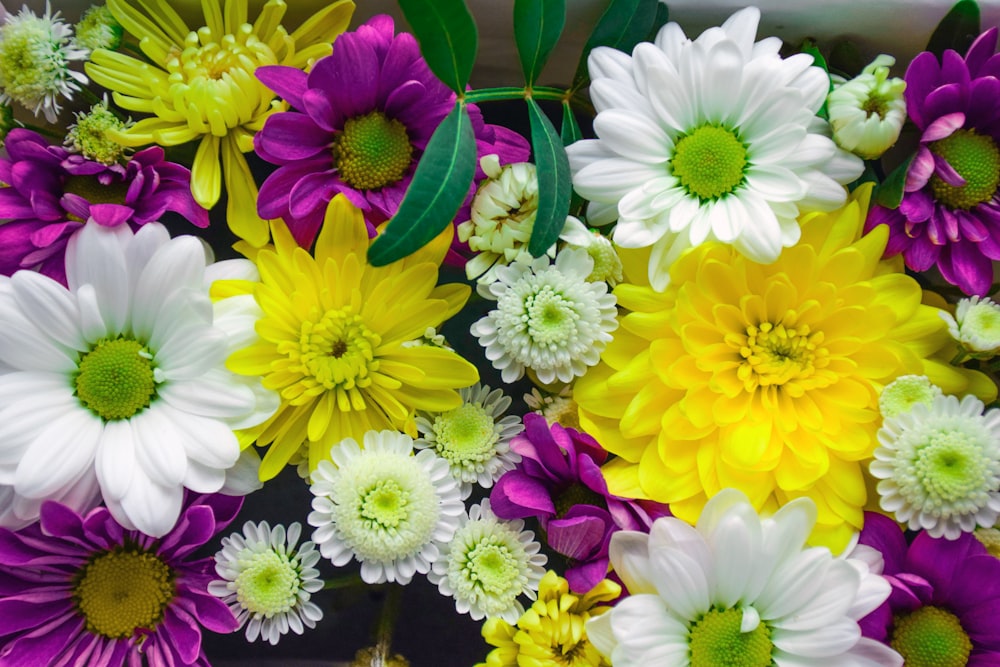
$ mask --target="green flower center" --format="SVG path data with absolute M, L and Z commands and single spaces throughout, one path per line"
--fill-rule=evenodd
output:
M 703 125 L 681 139 L 676 143 L 670 167 L 673 174 L 690 194 L 705 200 L 716 199 L 733 192 L 744 180 L 744 172 L 747 165 L 747 154 L 746 147 L 735 133 L 725 128 L 713 125 Z
M 980 493 L 988 490 L 990 485 L 989 460 L 976 438 L 959 430 L 941 430 L 930 433 L 924 445 L 916 452 L 915 468 L 930 499 L 945 503 L 953 503 L 964 499 L 977 497 Z
M 462 464 L 488 461 L 495 453 L 494 446 L 499 439 L 495 426 L 494 418 L 479 405 L 468 403 L 458 408 L 442 414 L 435 418 L 433 425 L 436 441 L 435 449 L 440 456 L 453 464 Z
M 741 632 L 741 626 L 743 611 L 732 608 L 725 610 L 711 610 L 691 626 L 689 643 L 691 654 L 690 661 L 691 667 L 769 667 L 773 664 L 771 655 L 773 648 L 769 629 L 765 623 L 759 623 L 756 628 L 748 632 Z
M 155 386 L 152 357 L 149 351 L 137 341 L 125 338 L 102 341 L 80 361 L 75 381 L 77 396 L 83 405 L 105 420 L 116 420 L 129 418 L 148 406 L 155 395 Z
M 990 200 L 995 194 L 1000 183 L 1000 151 L 991 137 L 978 134 L 974 131 L 959 129 L 948 137 L 930 144 L 930 150 L 947 161 L 966 181 L 965 186 L 950 186 L 937 176 L 931 177 L 930 184 L 935 199 L 948 207 L 955 209 L 970 209 L 983 202 Z
M 116 163 L 125 156 L 127 148 L 109 137 L 109 131 L 123 131 L 127 129 L 127 124 L 115 116 L 103 102 L 93 106 L 90 112 L 77 116 L 77 123 L 70 128 L 67 134 L 67 143 L 75 150 L 81 153 L 87 158 L 108 165 Z M 107 186 L 100 185 L 94 177 L 71 176 L 66 188 L 78 188 L 70 191 L 80 195 L 92 203 L 123 203 L 128 189 L 128 183 L 113 183 Z
M 253 613 L 261 614 L 269 618 L 274 615 L 289 611 L 295 606 L 300 585 L 300 578 L 297 570 L 286 555 L 279 554 L 270 548 L 262 552 L 250 554 L 248 558 L 241 557 L 239 565 L 243 568 L 235 580 L 238 600 L 242 607 Z
M 940 394 L 940 390 L 932 384 L 926 376 L 914 375 L 908 375 L 899 377 L 884 388 L 879 399 L 880 412 L 885 419 L 908 412 L 917 404 L 923 404 L 930 405 L 936 395 Z
M 493 596 L 501 596 L 513 600 L 521 590 L 520 576 L 521 570 L 519 561 L 502 539 L 494 537 L 487 537 L 475 545 L 466 556 L 464 567 L 467 578 L 473 585 Z
M 115 181 L 105 185 L 99 182 L 96 176 L 69 176 L 63 186 L 64 192 L 78 195 L 86 200 L 91 204 L 124 204 L 129 186 L 126 182 Z
M 289 344 L 280 346 L 278 350 L 289 354 L 293 361 L 298 361 L 296 369 L 315 380 L 327 390 L 342 389 L 351 394 L 372 384 L 372 373 L 378 369 L 379 363 L 375 358 L 375 351 L 381 342 L 380 336 L 367 328 L 362 317 L 354 313 L 349 306 L 340 310 L 327 312 L 315 321 L 306 320 L 301 324 L 299 345 Z M 348 403 L 341 410 L 349 410 L 352 404 Z M 363 409 L 363 405 L 354 409 Z
M 880 119 L 884 119 L 889 110 L 889 99 L 873 90 L 866 99 L 861 106 L 861 110 L 865 112 L 867 117 L 877 114 Z
M 577 324 L 581 317 L 576 311 L 576 302 L 565 297 L 549 285 L 543 285 L 536 293 L 525 298 L 524 305 L 527 316 L 527 334 L 535 344 L 544 345 L 550 344 L 558 346 L 571 338 L 578 329 Z
M 588 487 L 580 483 L 574 483 L 556 495 L 553 499 L 557 518 L 562 518 L 573 506 L 580 505 L 591 505 L 599 507 L 606 508 L 605 498 Z
M 404 125 L 397 120 L 388 118 L 377 110 L 366 115 L 349 119 L 345 123 L 343 131 L 336 137 L 333 146 L 334 163 L 344 181 L 350 186 L 359 190 L 373 190 L 400 181 L 411 164 L 413 149 Z
M 70 78 L 68 63 L 64 49 L 63 40 L 53 37 L 51 25 L 53 21 L 39 17 L 23 18 L 19 17 L 0 28 L 0 77 L 3 81 L 3 92 L 11 98 L 20 102 L 31 109 L 44 98 L 59 93 L 64 81 Z
M 957 617 L 953 614 L 941 608 L 930 606 L 924 606 L 909 614 L 896 618 L 890 641 L 890 646 L 902 655 L 907 667 L 965 667 L 972 650 L 972 643 Z
M 966 313 L 961 324 L 961 331 L 984 341 L 995 341 L 1000 340 L 1000 309 L 993 302 L 979 302 L 971 307 Z
M 362 496 L 360 511 L 361 516 L 368 520 L 377 524 L 383 529 L 390 529 L 398 527 L 409 516 L 407 495 L 397 482 L 391 479 L 379 481 Z
M 152 629 L 162 621 L 165 609 L 175 596 L 172 570 L 154 554 L 120 548 L 96 557 L 81 570 L 73 590 L 73 601 L 85 620 L 87 631 L 108 638 L 129 638 L 138 629 Z

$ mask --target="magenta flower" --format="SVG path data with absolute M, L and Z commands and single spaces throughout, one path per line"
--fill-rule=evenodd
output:
M 181 165 L 165 161 L 163 149 L 155 146 L 135 153 L 126 163 L 106 165 L 71 153 L 61 146 L 50 145 L 37 133 L 23 129 L 13 129 L 6 138 L 7 158 L 0 158 L 0 181 L 9 186 L 0 189 L 0 219 L 9 221 L 0 225 L 0 274 L 9 275 L 20 269 L 36 269 L 65 285 L 64 251 L 69 238 L 91 218 L 98 224 L 111 227 L 127 223 L 135 230 L 143 224 L 158 220 L 168 211 L 176 212 L 198 227 L 208 226 L 208 212 L 196 204 L 190 193 L 190 171 Z
M 4 667 L 46 665 L 102 667 L 145 664 L 154 667 L 209 664 L 201 650 L 201 626 L 216 632 L 233 632 L 239 624 L 225 603 L 207 592 L 208 583 L 214 579 L 214 558 L 190 559 L 191 554 L 228 525 L 240 510 L 242 498 L 221 495 L 193 496 L 173 530 L 159 540 L 122 528 L 105 508 L 97 508 L 83 516 L 52 500 L 42 505 L 40 522 L 15 533 L 0 527 L 0 664 Z
M 863 634 L 890 645 L 904 656 L 907 667 L 922 667 L 932 665 L 968 665 L 972 667 L 991 667 L 1000 664 L 1000 633 L 996 620 L 1000 614 L 1000 562 L 970 533 L 964 533 L 956 540 L 933 538 L 921 531 L 909 546 L 900 527 L 885 515 L 865 513 L 865 522 L 859 543 L 881 552 L 884 564 L 882 574 L 893 588 L 887 601 L 860 622 Z
M 265 219 L 283 218 L 300 245 L 310 247 L 321 224 L 329 201 L 340 192 L 364 212 L 372 236 L 376 225 L 390 218 L 397 210 L 430 136 L 455 105 L 455 95 L 431 73 L 413 36 L 405 32 L 395 36 L 393 18 L 383 15 L 373 18 L 353 32 L 338 36 L 332 54 L 316 62 L 309 74 L 288 66 L 267 66 L 256 69 L 258 78 L 297 110 L 272 114 L 254 138 L 255 151 L 264 159 L 280 167 L 261 185 L 257 212 Z M 526 141 L 510 129 L 486 124 L 474 104 L 469 106 L 480 156 L 495 152 L 503 163 L 525 161 L 529 153 Z M 465 205 L 469 205 L 476 189 L 473 184 Z M 478 166 L 476 180 L 486 177 Z
M 907 68 L 905 97 L 909 116 L 922 133 L 919 149 L 908 171 L 901 205 L 895 210 L 874 206 L 867 219 L 866 232 L 879 224 L 888 224 L 891 233 L 885 255 L 889 256 L 902 252 L 906 265 L 918 272 L 937 266 L 945 279 L 968 294 L 985 295 L 991 288 L 993 276 L 992 260 L 1000 260 L 1000 147 L 1000 104 L 1000 55 L 994 54 L 998 31 L 995 27 L 978 36 L 964 57 L 949 49 L 940 61 L 930 52 L 920 53 Z
M 495 514 L 502 519 L 538 518 L 549 546 L 572 560 L 565 576 L 574 592 L 585 593 L 607 576 L 609 562 L 608 549 L 612 534 L 620 530 L 649 532 L 653 519 L 670 514 L 664 505 L 621 498 L 610 494 L 600 468 L 609 455 L 590 435 L 556 424 L 549 426 L 543 416 L 531 412 L 524 417 L 525 431 L 511 441 L 511 448 L 523 457 L 520 465 L 500 477 L 491 493 L 490 502 Z

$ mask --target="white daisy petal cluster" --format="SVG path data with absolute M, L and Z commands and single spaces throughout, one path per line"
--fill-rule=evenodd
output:
M 838 147 L 831 139 L 829 124 L 816 116 L 829 91 L 829 78 L 807 53 L 781 59 L 779 38 L 755 39 L 760 12 L 754 6 L 734 13 L 722 26 L 707 30 L 694 40 L 688 39 L 676 22 L 663 26 L 653 43 L 639 43 L 630 55 L 603 46 L 590 53 L 591 96 L 597 113 L 593 127 L 598 138 L 579 141 L 568 147 L 574 188 L 591 202 L 590 223 L 603 224 L 618 218 L 613 239 L 622 248 L 652 247 L 648 275 L 654 289 L 663 290 L 669 282 L 669 266 L 684 250 L 710 239 L 728 243 L 755 262 L 769 263 L 800 238 L 797 217 L 802 209 L 831 210 L 846 202 L 845 185 L 863 173 L 863 161 Z
M 513 401 L 499 389 L 491 390 L 489 386 L 478 384 L 459 390 L 463 403 L 460 407 L 443 413 L 417 412 L 416 423 L 420 436 L 414 444 L 417 449 L 429 449 L 449 462 L 452 476 L 459 482 L 462 499 L 469 498 L 475 484 L 489 489 L 501 475 L 515 467 L 522 457 L 510 448 L 510 441 L 524 429 L 520 417 L 513 415 L 504 416 Z
M 439 545 L 452 539 L 464 512 L 457 481 L 451 476 L 448 462 L 426 449 L 414 455 L 413 439 L 404 434 L 387 430 L 366 432 L 361 446 L 350 437 L 331 447 L 330 460 L 323 460 L 311 476 L 312 510 L 307 520 L 315 529 L 313 539 L 324 557 L 337 566 L 346 565 L 353 558 L 361 562 L 361 577 L 367 583 L 396 582 L 407 585 L 416 573 L 427 574 L 440 553 Z
M 593 260 L 585 250 L 568 248 L 558 253 L 554 263 L 544 256 L 527 263 L 519 261 L 496 269 L 497 282 L 478 285 L 478 292 L 484 297 L 497 302 L 497 307 L 471 326 L 471 332 L 486 350 L 486 356 L 501 373 L 504 382 L 513 382 L 523 377 L 526 368 L 532 370 L 543 385 L 557 381 L 567 382 L 584 374 L 588 367 L 596 365 L 617 326 L 616 297 L 608 292 L 608 283 L 586 281 L 593 269 Z
M 956 539 L 964 532 L 971 532 L 977 527 L 993 527 L 1000 516 L 1000 409 L 984 410 L 984 404 L 971 394 L 960 399 L 953 396 L 935 395 L 931 401 L 916 403 L 911 410 L 885 418 L 878 434 L 879 446 L 869 467 L 871 474 L 879 480 L 877 488 L 881 508 L 913 530 L 925 530 L 933 537 Z
M 617 667 L 668 665 L 672 667 L 713 667 L 738 664 L 747 667 L 801 667 L 805 665 L 836 665 L 840 667 L 899 667 L 903 659 L 888 646 L 862 636 L 857 621 L 878 607 L 890 595 L 890 584 L 860 559 L 834 558 L 825 547 L 806 547 L 805 542 L 816 521 L 815 505 L 808 498 L 791 501 L 769 518 L 761 519 L 741 492 L 727 488 L 709 500 L 695 527 L 673 517 L 656 519 L 649 534 L 622 530 L 611 537 L 610 554 L 612 566 L 631 594 L 608 612 L 587 622 L 587 637 Z
M 249 643 L 259 638 L 275 646 L 288 631 L 302 635 L 305 628 L 314 628 L 323 615 L 322 610 L 310 600 L 312 594 L 322 589 L 324 585 L 315 566 L 321 557 L 311 541 L 298 544 L 301 533 L 301 524 L 292 522 L 287 531 L 281 524 L 271 528 L 266 521 L 257 524 L 249 521 L 244 524 L 243 534 L 235 533 L 222 539 L 222 549 L 215 554 L 216 572 L 223 579 L 212 581 L 208 586 L 209 593 L 220 598 L 227 604 L 242 627 L 246 627 L 245 637 Z
M 488 498 L 473 506 L 451 541 L 441 545 L 442 553 L 428 574 L 428 579 L 439 587 L 441 594 L 455 598 L 457 612 L 470 614 L 472 619 L 499 618 L 515 625 L 525 610 L 518 598 L 521 594 L 534 601 L 542 577 L 545 572 L 546 556 L 540 552 L 541 547 L 533 532 L 525 530 L 523 520 L 503 521 L 493 515 Z
M 217 493 L 227 484 L 227 471 L 240 461 L 240 444 L 234 431 L 263 423 L 278 407 L 279 397 L 255 380 L 228 372 L 224 363 L 232 351 L 256 339 L 250 303 L 237 299 L 210 300 L 209 283 L 224 274 L 256 280 L 256 268 L 242 259 L 209 266 L 203 244 L 193 236 L 171 239 L 163 226 L 152 222 L 133 235 L 126 224 L 111 229 L 90 222 L 70 239 L 66 256 L 68 288 L 40 274 L 21 270 L 0 283 L 0 358 L 6 367 L 0 374 L 0 486 L 8 487 L 13 500 L 0 506 L 0 524 L 15 529 L 37 520 L 42 502 L 52 498 L 83 512 L 102 499 L 120 524 L 153 536 L 166 535 L 178 518 L 185 488 L 198 493 Z
M 40 17 L 24 5 L 18 14 L 7 14 L 4 23 L 0 28 L 0 103 L 7 104 L 17 102 L 32 111 L 37 116 L 41 111 L 49 123 L 55 123 L 60 111 L 59 98 L 70 99 L 88 80 L 84 74 L 70 69 L 71 61 L 85 61 L 91 51 L 80 46 L 72 39 L 73 31 L 60 17 L 58 12 L 52 14 L 50 5 L 46 1 L 46 12 Z

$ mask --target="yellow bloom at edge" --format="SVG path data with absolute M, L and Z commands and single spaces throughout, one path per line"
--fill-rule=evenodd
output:
M 428 328 L 435 328 L 463 308 L 472 290 L 465 284 L 437 285 L 440 264 L 449 245 L 452 225 L 431 243 L 406 258 L 380 268 L 367 263 L 366 255 L 370 243 L 362 213 L 339 194 L 330 204 L 312 256 L 297 244 L 282 221 L 272 221 L 274 246 L 247 252 L 260 271 L 260 282 L 230 280 L 213 283 L 212 297 L 252 295 L 261 311 L 255 326 L 259 339 L 229 356 L 227 367 L 238 375 L 261 376 L 264 387 L 280 392 L 282 403 L 272 419 L 247 431 L 261 446 L 270 445 L 260 465 L 261 480 L 273 478 L 286 464 L 307 456 L 311 470 L 328 455 L 332 445 L 349 436 L 360 442 L 368 430 L 394 429 L 416 436 L 415 409 L 441 413 L 462 406 L 459 390 L 480 380 L 476 367 L 451 350 L 419 342 Z
M 578 381 L 574 390 L 583 428 L 619 457 L 603 468 L 611 494 L 668 502 L 674 515 L 694 524 L 707 500 L 723 488 L 734 487 L 746 493 L 757 510 L 773 510 L 796 497 L 808 496 L 818 505 L 819 519 L 811 539 L 839 553 L 862 524 L 867 495 L 864 465 L 874 452 L 880 422 L 877 399 L 883 386 L 902 374 L 924 374 L 947 393 L 972 393 L 987 401 L 997 394 L 995 385 L 983 374 L 949 366 L 953 344 L 937 308 L 924 304 L 920 285 L 904 274 L 899 259 L 881 260 L 888 236 L 884 225 L 861 236 L 872 188 L 860 187 L 840 210 L 803 216 L 801 240 L 769 265 L 756 264 L 720 243 L 705 243 L 682 256 L 671 269 L 671 284 L 663 294 L 641 284 L 622 284 L 614 291 L 627 313 L 599 365 Z M 634 277 L 645 271 L 645 258 L 628 255 L 640 268 L 626 271 Z
M 516 627 L 498 618 L 490 619 L 484 623 L 482 634 L 487 643 L 497 648 L 489 653 L 485 663 L 480 663 L 475 667 L 610 667 L 610 663 L 605 660 L 587 638 L 585 628 L 586 621 L 603 613 L 612 607 L 598 604 L 611 602 L 621 595 L 621 586 L 605 578 L 583 596 L 569 593 L 568 582 L 550 569 L 542 578 L 537 600 L 518 620 Z
M 198 204 L 211 209 L 219 200 L 224 179 L 227 193 L 227 219 L 233 232 L 257 248 L 268 243 L 268 226 L 256 213 L 257 187 L 243 154 L 253 150 L 253 137 L 271 113 L 281 109 L 272 91 L 255 78 L 256 67 L 267 65 L 284 65 L 304 69 L 317 59 L 332 53 L 332 40 L 347 28 L 355 7 L 351 0 L 337 0 L 322 8 L 290 34 L 281 23 L 288 5 L 282 0 L 268 0 L 253 23 L 248 22 L 247 0 L 200 0 L 206 24 L 192 31 L 166 0 L 108 0 L 107 6 L 126 31 L 139 39 L 139 46 L 151 63 L 104 48 L 94 51 L 85 67 L 88 77 L 113 92 L 115 102 L 124 109 L 152 114 L 112 137 L 128 147 L 155 143 L 166 147 L 200 140 L 192 167 L 191 191 Z

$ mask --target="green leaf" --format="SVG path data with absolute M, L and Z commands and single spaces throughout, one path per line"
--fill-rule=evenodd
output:
M 382 266 L 401 259 L 427 244 L 451 223 L 467 195 L 475 173 L 477 150 L 471 119 L 464 104 L 458 103 L 438 127 L 430 139 L 415 172 L 411 183 L 397 211 L 382 234 L 374 242 L 368 250 L 368 261 L 375 266 Z
M 572 89 L 577 90 L 585 86 L 589 80 L 587 61 L 590 51 L 599 46 L 607 46 L 629 53 L 640 42 L 646 39 L 657 19 L 659 2 L 655 0 L 612 0 L 602 15 L 585 45 L 575 75 Z
M 887 208 L 894 209 L 898 208 L 903 198 L 906 175 L 913 160 L 914 156 L 910 156 L 906 161 L 895 168 L 876 189 L 873 198 L 876 203 Z
M 653 23 L 646 37 L 645 41 L 654 41 L 661 28 L 669 22 L 669 11 L 667 5 L 661 2 L 657 4 L 656 13 Z
M 810 39 L 806 39 L 802 44 L 801 48 L 801 52 L 811 55 L 813 58 L 815 66 L 819 67 L 826 73 L 828 81 L 828 92 L 832 91 L 834 87 L 832 81 L 829 80 L 829 68 L 827 62 L 814 41 Z M 824 119 L 829 119 L 826 100 L 817 112 L 817 115 Z
M 555 243 L 564 227 L 570 204 L 571 186 L 569 162 L 561 137 L 534 99 L 527 98 L 531 133 L 531 139 L 537 172 L 539 200 L 528 251 L 535 257 L 541 256 Z
M 566 19 L 566 0 L 514 0 L 514 35 L 526 85 L 533 85 L 543 68 L 552 50 L 560 38 Z
M 433 73 L 445 84 L 458 94 L 462 94 L 468 84 L 477 53 L 478 39 L 475 21 L 463 0 L 398 0 L 399 5 L 420 44 L 421 52 Z
M 567 146 L 583 138 L 577 121 L 570 105 L 568 101 L 563 101 L 562 106 L 563 111 L 560 135 L 564 146 Z
M 931 36 L 926 49 L 940 58 L 946 50 L 952 49 L 963 55 L 980 32 L 980 10 L 978 4 L 973 0 L 959 0 L 944 17 Z

